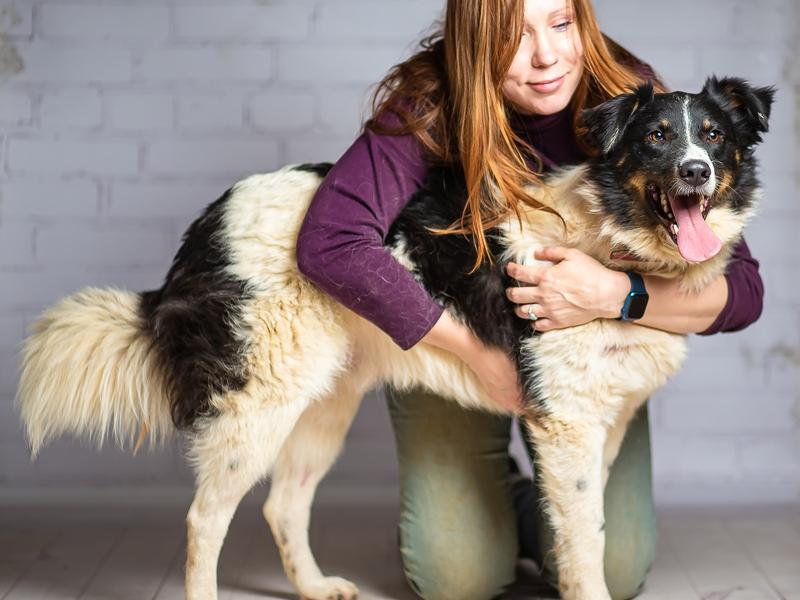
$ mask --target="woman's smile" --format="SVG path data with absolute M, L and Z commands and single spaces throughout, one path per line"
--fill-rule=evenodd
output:
M 552 93 L 560 89 L 564 82 L 567 74 L 565 74 L 553 79 L 528 83 L 529 86 L 539 93 Z

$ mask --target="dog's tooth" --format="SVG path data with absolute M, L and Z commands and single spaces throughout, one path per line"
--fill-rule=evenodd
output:
M 679 231 L 679 227 L 677 224 L 673 223 L 670 227 L 671 232 L 676 236 L 678 235 Z

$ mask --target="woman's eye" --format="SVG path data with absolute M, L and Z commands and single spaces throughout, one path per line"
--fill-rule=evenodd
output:
M 572 21 L 568 20 L 555 25 L 554 28 L 558 31 L 566 31 L 568 28 L 572 23 Z
M 662 131 L 658 130 L 655 130 L 648 135 L 648 139 L 653 142 L 660 142 L 665 140 L 665 137 Z

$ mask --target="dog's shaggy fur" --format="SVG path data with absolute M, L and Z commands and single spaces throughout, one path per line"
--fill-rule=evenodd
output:
M 363 394 L 381 381 L 403 388 L 420 384 L 467 407 L 497 411 L 470 370 L 451 354 L 422 343 L 404 352 L 377 328 L 325 295 L 298 272 L 294 249 L 297 231 L 326 167 L 306 165 L 250 177 L 234 185 L 191 226 L 161 289 L 140 294 L 90 288 L 60 302 L 37 322 L 23 352 L 19 403 L 34 455 L 49 438 L 68 432 L 102 442 L 109 433 L 119 442 L 133 441 L 143 427 L 155 441 L 176 427 L 186 431 L 198 489 L 188 514 L 187 598 L 216 599 L 216 561 L 236 505 L 255 482 L 271 473 L 273 485 L 264 509 L 289 577 L 303 597 L 318 600 L 354 598 L 358 590 L 350 581 L 322 575 L 308 545 L 307 527 L 314 490 L 336 457 Z M 468 275 L 475 253 L 469 240 L 461 236 L 432 236 L 425 227 L 446 227 L 461 214 L 464 187 L 456 171 L 432 171 L 426 188 L 413 198 L 390 232 L 386 244 L 440 302 L 486 343 L 507 349 L 516 356 L 528 402 L 523 420 L 536 449 L 546 505 L 553 527 L 561 593 L 565 599 L 608 599 L 603 573 L 603 488 L 631 416 L 679 367 L 685 355 L 685 337 L 623 321 L 600 319 L 581 326 L 538 334 L 514 314 L 505 294 L 504 262 L 529 260 L 535 247 L 558 244 L 577 248 L 609 266 L 679 279 L 684 290 L 699 290 L 721 274 L 748 218 L 753 214 L 757 192 L 752 149 L 766 129 L 773 90 L 752 88 L 739 79 L 710 80 L 700 94 L 654 94 L 650 85 L 610 101 L 583 115 L 594 141 L 604 152 L 584 164 L 555 174 L 531 194 L 556 212 L 525 210 L 520 223 L 512 219 L 488 233 L 497 260 Z M 708 173 L 683 172 L 687 161 L 705 161 Z M 703 217 L 711 233 L 676 233 L 679 225 L 704 230 Z

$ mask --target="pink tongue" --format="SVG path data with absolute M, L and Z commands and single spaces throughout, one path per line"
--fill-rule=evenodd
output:
M 711 258 L 719 252 L 722 246 L 720 241 L 709 228 L 702 216 L 698 196 L 685 196 L 669 197 L 670 204 L 677 221 L 679 228 L 677 243 L 679 251 L 683 258 L 690 262 L 702 262 Z

